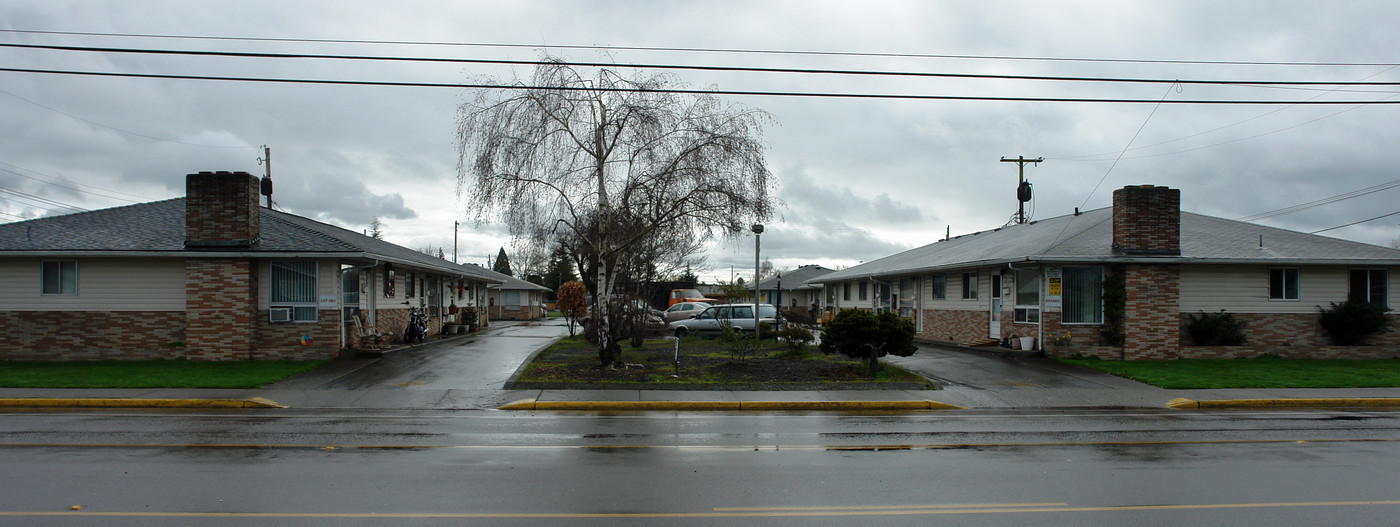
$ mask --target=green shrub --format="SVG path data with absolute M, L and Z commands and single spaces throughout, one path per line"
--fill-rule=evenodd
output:
M 1202 346 L 1239 346 L 1245 343 L 1244 329 L 1247 323 L 1237 319 L 1231 314 L 1222 310 L 1218 313 L 1208 313 L 1202 312 L 1200 316 L 1188 315 L 1187 331 L 1193 342 Z
M 872 375 L 880 371 L 878 358 L 890 354 L 902 356 L 912 355 L 917 348 L 913 344 L 915 329 L 911 321 L 900 317 L 891 311 L 882 312 L 878 315 L 864 309 L 842 309 L 826 324 L 819 349 L 826 354 L 841 353 L 853 359 L 868 359 Z
M 783 329 L 777 332 L 777 337 L 786 343 L 789 353 L 796 355 L 801 354 L 815 339 L 814 335 L 808 330 L 800 326 L 790 324 Z
M 749 356 L 754 355 L 761 349 L 761 340 L 750 335 L 728 324 L 721 324 L 721 339 L 730 353 L 730 362 L 744 362 Z M 765 324 L 760 326 L 761 333 L 771 333 L 771 329 Z
M 1331 339 L 1332 343 L 1338 345 L 1363 345 L 1370 336 L 1386 329 L 1390 321 L 1386 314 L 1389 309 L 1378 304 L 1368 302 L 1348 300 L 1340 304 L 1332 302 L 1330 308 L 1320 308 L 1320 324 Z

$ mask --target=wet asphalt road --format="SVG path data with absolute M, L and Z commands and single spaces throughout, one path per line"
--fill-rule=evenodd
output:
M 530 355 L 559 337 L 568 334 L 562 319 L 548 319 L 541 322 L 523 323 L 495 322 L 478 337 L 439 342 L 393 352 L 372 364 L 320 386 L 321 388 L 346 390 L 398 388 L 476 390 L 499 390 Z
M 0 523 L 34 525 L 529 525 L 549 523 L 592 525 L 847 525 L 858 523 L 905 525 L 1393 525 L 1400 514 L 1400 412 L 1356 411 L 1192 412 L 1168 411 L 975 411 L 878 413 L 632 413 L 455 411 L 288 411 L 271 412 L 67 411 L 0 413 Z

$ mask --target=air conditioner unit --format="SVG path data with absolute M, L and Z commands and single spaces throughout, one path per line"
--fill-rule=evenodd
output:
M 285 322 L 290 322 L 292 319 L 292 307 L 274 307 L 269 309 L 270 318 L 270 322 L 274 323 Z

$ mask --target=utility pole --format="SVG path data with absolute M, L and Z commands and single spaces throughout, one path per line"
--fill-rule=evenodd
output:
M 266 196 L 267 208 L 272 209 L 272 193 L 273 189 L 272 185 L 271 172 L 270 147 L 263 145 L 264 151 L 264 156 L 258 161 L 265 166 L 265 175 L 260 183 L 260 194 Z
M 1043 157 L 1032 159 L 1028 159 L 1023 156 L 1019 156 L 1013 160 L 1002 156 L 1000 162 L 1013 162 L 1018 164 L 1018 176 L 1019 180 L 1017 194 L 1019 204 L 1016 223 L 1021 224 L 1026 222 L 1025 210 L 1024 209 L 1025 203 L 1031 199 L 1031 189 L 1029 184 L 1025 181 L 1024 174 L 1024 165 L 1027 163 L 1033 163 L 1037 164 L 1044 161 Z
M 458 253 L 458 229 L 459 221 L 454 221 L 454 243 L 453 264 L 457 263 Z

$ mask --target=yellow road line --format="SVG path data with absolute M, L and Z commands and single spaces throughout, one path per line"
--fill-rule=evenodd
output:
M 813 509 L 730 511 L 717 509 L 711 512 L 553 513 L 475 513 L 471 512 L 403 513 L 228 512 L 145 512 L 123 511 L 0 511 L 0 517 L 44 517 L 67 516 L 94 517 L 185 517 L 218 518 L 422 519 L 576 519 L 599 518 L 729 518 L 894 516 L 1097 512 L 1246 509 L 1268 508 L 1400 506 L 1400 500 L 1377 500 L 1373 501 L 1344 501 L 1154 505 L 1085 506 L 1076 507 L 1055 505 L 1042 507 L 1035 504 L 895 506 L 871 508 Z
M 0 448 L 66 447 L 109 448 L 200 448 L 223 449 L 239 448 L 256 449 L 396 449 L 411 450 L 434 449 L 488 449 L 545 450 L 576 449 L 601 450 L 609 449 L 704 450 L 735 450 L 742 451 L 765 450 L 856 451 L 937 450 L 1005 447 L 1144 446 L 1258 444 L 1362 443 L 1387 443 L 1400 442 L 1400 437 L 1392 438 L 1330 438 L 1296 439 L 1136 441 L 1060 442 L 893 444 L 845 445 L 781 444 L 687 445 L 447 445 L 417 444 L 409 445 L 287 444 L 187 443 L 0 443 Z

